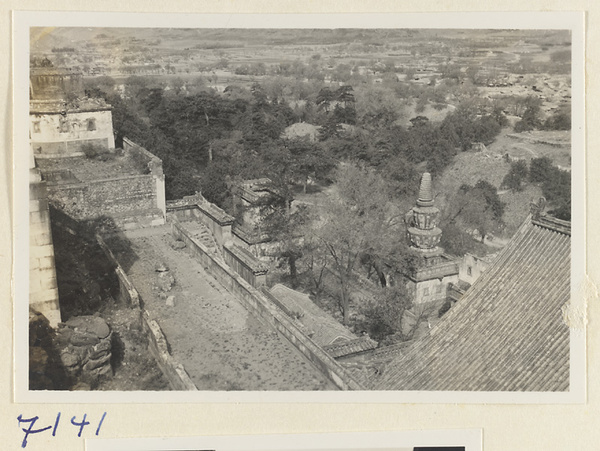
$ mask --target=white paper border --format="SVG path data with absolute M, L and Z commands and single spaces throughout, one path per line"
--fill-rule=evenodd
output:
M 465 429 L 461 430 L 434 430 L 370 433 L 349 433 L 309 434 L 305 435 L 289 434 L 242 436 L 221 436 L 161 438 L 117 439 L 86 439 L 86 451 L 177 451 L 189 450 L 244 451 L 397 451 L 416 446 L 464 446 L 466 451 L 482 451 L 482 431 L 478 429 Z
M 13 123 L 14 177 L 14 248 L 13 286 L 14 298 L 14 376 L 16 402 L 109 403 L 281 402 L 476 403 L 581 403 L 585 401 L 585 328 L 571 329 L 570 346 L 570 392 L 434 392 L 410 391 L 306 392 L 207 392 L 98 392 L 28 391 L 28 317 L 29 257 L 28 172 L 29 150 L 28 128 L 29 90 L 29 28 L 34 26 L 89 27 L 231 28 L 366 28 L 569 29 L 572 33 L 572 250 L 571 291 L 574 310 L 585 313 L 585 209 L 584 48 L 584 14 L 580 12 L 508 12 L 352 14 L 175 14 L 18 11 L 13 14 L 13 93 L 14 119 Z

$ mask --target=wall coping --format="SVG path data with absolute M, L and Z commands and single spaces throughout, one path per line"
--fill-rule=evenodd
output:
M 235 222 L 235 218 L 227 213 L 223 210 L 217 206 L 208 202 L 196 204 L 200 210 L 216 222 L 221 226 L 231 225 Z
M 234 244 L 225 244 L 224 249 L 236 258 L 241 263 L 255 275 L 263 275 L 268 272 L 268 268 L 259 260 L 253 255 L 245 249 L 241 247 Z
M 235 222 L 235 218 L 227 213 L 219 207 L 209 202 L 199 193 L 191 196 L 184 196 L 182 199 L 170 200 L 166 202 L 167 211 L 171 211 L 191 209 L 198 209 L 207 216 L 221 226 L 226 226 L 231 225 Z
M 107 178 L 89 180 L 84 182 L 55 182 L 47 181 L 48 186 L 59 186 L 65 189 L 85 187 L 88 185 L 96 183 L 111 183 L 117 181 L 125 180 L 129 180 L 137 178 L 147 178 L 152 177 L 152 174 L 137 174 L 135 175 L 129 175 Z

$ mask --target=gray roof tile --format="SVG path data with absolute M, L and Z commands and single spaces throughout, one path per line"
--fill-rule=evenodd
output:
M 383 369 L 382 374 L 372 376 L 370 385 L 377 389 L 411 390 L 478 391 L 563 391 L 569 389 L 569 329 L 563 319 L 562 309 L 570 298 L 570 224 L 542 218 L 534 221 L 528 218 L 509 243 L 500 253 L 494 262 L 429 334 L 391 360 Z

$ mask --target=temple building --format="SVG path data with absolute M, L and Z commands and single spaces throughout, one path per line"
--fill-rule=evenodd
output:
M 81 74 L 67 69 L 48 67 L 32 67 L 30 77 L 30 136 L 31 148 L 36 158 L 51 158 L 83 155 L 84 146 L 91 145 L 111 150 L 115 149 L 112 119 L 112 107 L 100 98 L 87 98 L 84 94 Z
M 458 283 L 459 266 L 456 260 L 445 254 L 443 248 L 439 246 L 442 231 L 438 226 L 440 218 L 440 210 L 434 206 L 432 179 L 430 173 L 424 173 L 421 180 L 418 199 L 415 206 L 405 215 L 405 222 L 407 226 L 407 236 L 412 250 L 419 257 L 420 263 L 415 270 L 406 274 L 409 280 L 408 287 L 409 291 L 413 293 L 413 301 L 416 305 L 429 304 L 445 300 L 447 296 L 447 288 L 450 283 Z

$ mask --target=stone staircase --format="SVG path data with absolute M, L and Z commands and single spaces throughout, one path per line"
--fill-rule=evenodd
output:
M 210 254 L 220 261 L 224 261 L 222 250 L 215 240 L 213 234 L 207 226 L 199 222 L 185 222 L 185 228 L 190 232 L 192 237 L 197 240 L 201 243 L 209 250 Z

